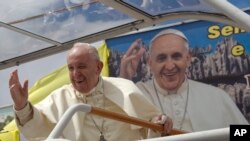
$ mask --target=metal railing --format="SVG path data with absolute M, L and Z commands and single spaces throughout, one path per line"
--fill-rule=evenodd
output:
M 184 134 L 177 135 L 164 137 L 148 139 L 144 140 L 145 141 L 229 141 L 230 136 L 229 135 L 229 126 L 228 128 L 224 128 L 211 130 L 196 132 L 195 132 Z
M 59 138 L 63 131 L 66 126 L 71 119 L 74 114 L 79 111 L 102 116 L 108 118 L 113 119 L 124 122 L 149 128 L 159 131 L 163 131 L 163 126 L 143 120 L 125 115 L 112 112 L 86 104 L 77 104 L 68 108 L 48 137 L 45 141 L 68 141 L 70 140 L 62 139 L 57 139 L 55 138 Z M 175 129 L 171 132 L 171 136 L 157 138 L 147 139 L 144 141 L 198 141 L 229 141 L 229 128 L 221 128 L 223 129 L 218 129 L 205 131 L 188 133 L 180 130 Z

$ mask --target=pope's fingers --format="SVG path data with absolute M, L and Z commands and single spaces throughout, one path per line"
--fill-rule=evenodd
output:
M 130 62 L 130 65 L 132 61 L 138 61 L 138 62 L 140 61 L 136 59 L 136 55 L 129 55 L 131 56 L 124 55 L 121 61 L 122 65 L 123 64 L 129 65 Z
M 151 121 L 154 123 L 160 124 L 164 124 L 165 120 L 166 120 L 165 115 L 161 115 L 153 117 Z
M 23 85 L 24 93 L 27 94 L 28 94 L 28 80 L 25 80 L 24 84 Z
M 162 135 L 164 135 L 165 136 L 170 134 L 172 130 L 173 126 L 173 124 L 172 119 L 166 116 L 166 119 L 164 125 L 164 130 Z
M 15 84 L 13 84 L 8 88 L 11 89 L 15 87 Z
M 9 89 L 13 83 L 13 78 L 14 80 L 13 76 L 14 78 L 13 74 L 14 76 L 13 71 L 10 75 L 9 82 Z
M 14 79 L 15 83 L 19 83 L 19 79 L 18 72 L 16 69 L 14 72 Z
M 134 41 L 128 49 L 126 53 L 127 56 L 129 56 L 133 54 L 134 54 L 134 50 L 138 50 L 136 49 L 140 48 L 140 43 L 143 41 L 140 39 L 136 39 L 138 40 Z
M 125 58 L 123 59 L 127 58 L 127 56 L 125 53 L 122 58 Z
M 12 72 L 9 80 L 9 86 L 10 88 L 12 84 L 16 84 L 19 83 L 19 78 L 18 77 L 17 70 L 16 70 Z
M 12 80 L 14 79 L 13 76 L 14 78 L 13 74 L 14 76 L 13 71 L 10 75 L 9 82 L 9 89 L 11 90 L 15 85 L 14 81 Z
M 160 115 L 159 119 L 158 123 L 159 121 L 159 124 L 163 124 L 167 121 L 168 117 L 164 114 Z

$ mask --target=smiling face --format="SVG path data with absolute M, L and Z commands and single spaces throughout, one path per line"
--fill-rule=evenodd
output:
M 70 79 L 72 84 L 74 88 L 80 92 L 85 93 L 89 92 L 92 89 L 97 85 L 99 76 L 101 72 L 103 66 L 102 62 L 95 56 L 97 55 L 93 48 L 91 47 L 87 44 L 81 43 L 79 43 L 73 47 L 69 52 L 68 56 L 67 61 L 69 72 Z
M 186 70 L 189 65 L 191 60 L 191 56 L 186 46 L 186 41 L 182 38 L 176 35 L 172 34 L 168 34 L 166 35 L 162 35 L 155 39 L 152 43 L 150 55 L 148 62 L 154 77 L 161 88 L 162 88 L 169 91 L 174 91 L 178 89 L 184 81 L 186 76 Z

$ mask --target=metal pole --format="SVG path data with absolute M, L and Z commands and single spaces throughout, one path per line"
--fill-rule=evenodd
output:
M 163 131 L 163 126 L 158 124 L 154 123 L 144 120 L 133 117 L 126 115 L 113 112 L 105 110 L 100 108 L 94 107 L 90 105 L 80 103 L 82 104 L 77 104 L 72 106 L 68 108 L 54 128 L 50 134 L 47 139 L 52 139 L 60 137 L 60 136 L 68 122 L 70 121 L 72 117 L 76 112 L 80 111 L 84 112 L 101 116 L 106 118 L 113 119 L 119 121 L 136 125 L 143 127 L 149 128 L 158 131 Z M 170 135 L 174 135 L 188 133 L 185 131 L 176 129 L 172 129 Z
M 60 137 L 60 136 L 63 131 L 65 127 L 71 119 L 74 114 L 78 111 L 80 111 L 88 113 L 91 111 L 91 106 L 86 104 L 76 104 L 78 105 L 74 105 L 69 108 L 64 114 L 50 134 L 47 139 L 54 139 Z
M 246 13 L 241 10 L 226 0 L 205 0 L 203 1 L 210 5 L 214 8 L 221 12 L 232 19 L 234 21 L 237 23 L 238 23 L 239 27 L 242 28 L 247 31 L 250 32 L 250 16 Z

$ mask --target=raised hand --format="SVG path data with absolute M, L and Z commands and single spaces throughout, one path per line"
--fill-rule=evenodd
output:
M 15 110 L 20 110 L 25 107 L 25 106 L 28 102 L 28 80 L 25 80 L 24 85 L 23 83 L 23 87 L 20 83 L 17 70 L 16 70 L 12 72 L 9 80 L 9 87 L 12 99 L 13 99 Z
M 145 48 L 143 48 L 143 44 L 141 39 L 137 39 L 136 42 L 135 40 L 124 55 L 121 61 L 120 70 L 120 77 L 124 78 L 129 79 L 131 80 L 134 75 L 135 75 L 139 62 L 143 55 L 145 51 Z

